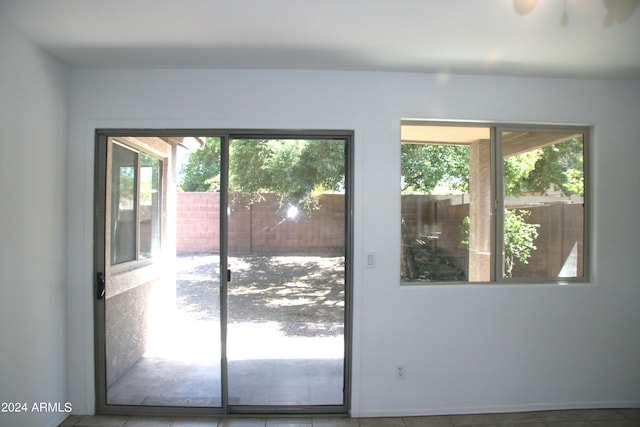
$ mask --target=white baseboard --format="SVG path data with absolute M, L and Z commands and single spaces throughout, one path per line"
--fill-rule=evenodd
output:
M 401 417 L 422 416 L 445 415 L 460 415 L 471 414 L 494 413 L 526 412 L 551 410 L 591 409 L 614 408 L 640 408 L 640 401 L 603 401 L 601 402 L 575 402 L 553 403 L 541 403 L 517 405 L 505 405 L 487 406 L 469 407 L 413 408 L 395 409 L 391 408 L 387 409 L 362 410 L 356 415 L 352 414 L 353 418 L 383 417 Z

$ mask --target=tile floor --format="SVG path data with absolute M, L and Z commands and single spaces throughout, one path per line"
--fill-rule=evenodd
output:
M 640 408 L 633 409 L 604 409 L 564 410 L 464 415 L 384 418 L 362 418 L 356 419 L 341 417 L 297 417 L 285 418 L 281 417 L 235 418 L 188 418 L 105 416 L 70 416 L 59 427 L 265 427 L 456 427 L 461 426 L 510 427 L 635 427 L 640 426 Z
M 343 359 L 260 359 L 231 361 L 229 367 L 229 402 L 233 405 L 267 405 L 271 406 L 284 405 L 343 405 Z M 155 358 L 142 358 L 139 362 L 108 389 L 107 396 L 108 404 L 117 405 L 135 405 L 205 407 L 221 407 L 221 389 L 220 366 L 213 364 L 200 364 Z

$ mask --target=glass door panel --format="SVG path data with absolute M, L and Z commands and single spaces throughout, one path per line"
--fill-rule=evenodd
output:
M 349 209 L 347 173 L 350 137 L 342 135 L 325 139 L 238 139 L 222 133 L 215 137 L 115 136 L 99 132 L 96 192 L 96 292 L 98 375 L 98 413 L 146 413 L 152 405 L 156 414 L 269 413 L 347 413 L 348 365 L 345 327 L 348 318 L 347 269 Z
M 219 249 L 220 191 L 176 191 L 176 176 L 169 173 L 168 163 L 177 160 L 179 150 L 159 137 L 114 137 L 108 139 L 106 178 L 106 211 L 105 273 L 104 320 L 106 405 L 185 407 L 222 407 Z M 220 138 L 210 138 L 202 148 L 220 152 Z M 219 182 L 220 154 L 211 161 Z
M 228 265 L 231 273 L 227 291 L 228 318 L 227 337 L 228 403 L 230 407 L 239 406 L 278 408 L 344 404 L 345 352 L 345 303 L 346 199 L 345 194 L 346 140 L 274 139 L 230 139 L 229 149 Z

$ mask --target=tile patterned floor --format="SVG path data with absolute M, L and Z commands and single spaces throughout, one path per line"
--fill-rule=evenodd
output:
M 634 409 L 603 409 L 565 410 L 465 415 L 381 418 L 309 417 L 296 417 L 286 418 L 282 417 L 232 418 L 188 418 L 105 416 L 70 416 L 59 427 L 463 427 L 480 426 L 491 427 L 640 427 L 640 408 Z
M 331 359 L 272 359 L 231 361 L 229 365 L 229 402 L 233 405 L 341 405 L 343 401 L 343 360 L 336 358 Z M 108 404 L 119 405 L 183 406 L 190 407 L 221 407 L 221 382 L 219 365 L 189 363 L 159 358 L 145 358 L 140 360 L 107 391 Z

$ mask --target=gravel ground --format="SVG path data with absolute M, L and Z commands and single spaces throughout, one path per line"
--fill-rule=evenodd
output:
M 304 336 L 332 336 L 343 333 L 344 307 L 344 257 L 298 256 L 246 256 L 229 258 L 229 268 L 233 271 L 228 293 L 229 322 L 275 321 L 281 323 L 281 328 L 287 335 Z M 178 308 L 199 320 L 218 320 L 220 311 L 219 270 L 219 255 L 206 255 L 202 256 L 182 256 L 177 259 L 178 270 L 176 287 Z

